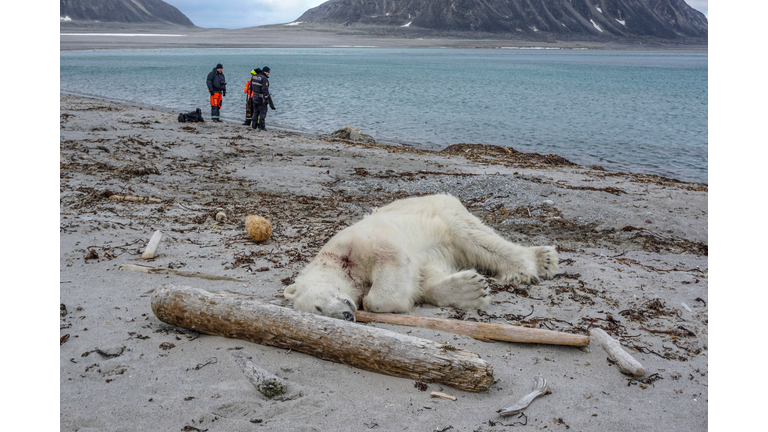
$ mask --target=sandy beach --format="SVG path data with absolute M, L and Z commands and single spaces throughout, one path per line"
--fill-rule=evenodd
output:
M 400 146 L 357 143 L 278 130 L 259 132 L 235 123 L 178 123 L 177 114 L 62 94 L 60 100 L 60 431 L 509 431 L 524 428 L 560 431 L 705 431 L 708 426 L 708 186 L 652 176 L 609 172 L 597 167 L 578 166 L 556 156 L 517 153 L 497 147 L 456 143 L 436 152 Z M 264 303 L 290 307 L 282 291 L 331 236 L 378 207 L 400 198 L 438 193 L 454 194 L 473 213 L 507 239 L 525 245 L 557 245 L 561 266 L 556 278 L 533 285 L 493 285 L 492 304 L 484 311 L 421 306 L 412 311 L 415 316 L 515 325 L 584 335 L 596 327 L 604 330 L 646 368 L 644 377 L 624 375 L 600 346 L 576 347 L 482 341 L 441 331 L 382 324 L 354 324 L 383 328 L 474 352 L 493 366 L 495 382 L 489 390 L 473 394 L 447 386 L 369 372 L 297 352 L 173 327 L 158 320 L 150 308 L 150 293 L 164 283 L 245 295 Z M 230 353 L 241 352 L 288 384 L 286 394 L 270 399 L 255 390 Z M 549 392 L 534 400 L 521 416 L 502 417 L 497 413 L 530 393 L 537 375 L 549 381 Z M 251 213 L 268 218 L 275 229 L 270 240 L 257 244 L 245 234 L 244 218 Z M 159 229 L 164 235 L 154 259 L 140 259 L 149 239 Z M 163 269 L 166 274 L 150 274 L 127 270 L 131 263 Z M 431 391 L 454 395 L 455 401 L 430 397 Z

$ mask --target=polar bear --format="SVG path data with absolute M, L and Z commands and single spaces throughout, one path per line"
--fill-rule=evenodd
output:
M 416 302 L 467 309 L 481 309 L 489 304 L 487 280 L 477 271 L 493 274 L 502 283 L 531 283 L 543 278 L 552 278 L 559 267 L 555 246 L 525 247 L 505 240 L 468 211 L 457 198 L 447 195 L 432 195 L 399 200 L 380 208 L 335 235 L 299 274 L 294 283 L 285 289 L 284 296 L 293 302 L 293 309 L 351 321 L 355 321 L 355 312 L 361 307 L 370 312 L 404 313 L 411 311 Z

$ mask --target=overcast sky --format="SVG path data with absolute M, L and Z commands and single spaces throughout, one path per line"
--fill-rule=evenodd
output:
M 295 20 L 307 10 L 325 2 L 327 0 L 221 0 L 217 1 L 211 0 L 163 0 L 177 8 L 184 14 L 197 26 L 207 28 L 226 28 L 230 29 L 250 27 L 269 24 L 287 23 Z
M 197 26 L 207 28 L 226 28 L 230 29 L 250 27 L 269 24 L 287 23 L 295 20 L 307 10 L 321 4 L 326 0 L 221 0 L 217 1 L 209 0 L 163 0 L 176 7 L 190 19 Z M 688 4 L 704 13 L 708 17 L 708 0 L 686 0 Z

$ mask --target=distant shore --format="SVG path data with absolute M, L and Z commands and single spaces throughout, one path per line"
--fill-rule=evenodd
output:
M 319 48 L 342 47 L 498 49 L 504 48 L 559 49 L 708 50 L 708 43 L 699 41 L 678 42 L 658 39 L 603 41 L 545 41 L 499 38 L 492 34 L 486 34 L 475 37 L 468 37 L 462 34 L 441 34 L 404 30 L 402 36 L 393 33 L 392 28 L 370 32 L 378 34 L 364 34 L 364 30 L 312 26 L 280 24 L 240 29 L 210 29 L 195 27 L 149 25 L 121 23 L 66 22 L 60 24 L 60 50 L 178 48 Z M 93 33 L 115 34 L 124 33 L 132 36 L 100 36 Z M 143 34 L 153 36 L 133 36 Z

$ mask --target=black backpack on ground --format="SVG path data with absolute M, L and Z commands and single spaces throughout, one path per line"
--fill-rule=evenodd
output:
M 180 113 L 178 117 L 178 122 L 204 122 L 204 120 L 200 108 L 197 108 L 196 111 L 185 113 Z

